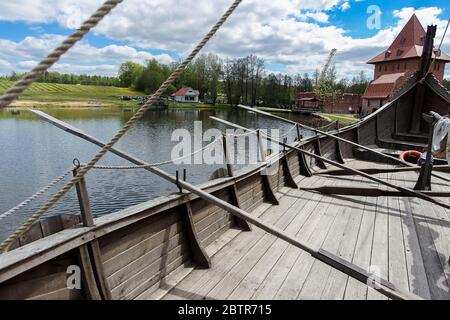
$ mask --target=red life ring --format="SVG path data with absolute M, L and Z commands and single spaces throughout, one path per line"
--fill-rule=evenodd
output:
M 405 161 L 405 158 L 410 157 L 420 158 L 421 154 L 419 151 L 413 150 L 408 150 L 410 151 L 406 151 L 400 154 L 400 159 Z

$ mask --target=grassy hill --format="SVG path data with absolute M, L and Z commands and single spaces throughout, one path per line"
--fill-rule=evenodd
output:
M 102 86 L 80 85 L 73 85 L 46 83 L 33 83 L 29 89 L 22 94 L 19 100 L 13 105 L 20 106 L 28 105 L 34 103 L 41 105 L 55 106 L 56 105 L 72 107 L 80 106 L 127 106 L 136 105 L 136 102 L 123 101 L 118 98 L 123 95 L 131 95 L 136 96 L 144 94 L 126 88 L 108 87 Z M 4 80 L 0 80 L 0 94 L 6 91 L 14 82 Z

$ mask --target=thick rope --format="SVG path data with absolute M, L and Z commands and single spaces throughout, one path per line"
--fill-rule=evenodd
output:
M 125 125 L 100 151 L 86 166 L 80 169 L 75 177 L 64 187 L 57 193 L 43 206 L 35 213 L 20 227 L 0 245 L 0 250 L 4 252 L 8 251 L 11 245 L 21 236 L 44 214 L 72 188 L 76 184 L 85 176 L 87 172 L 95 166 L 98 162 L 127 132 L 145 113 L 160 97 L 174 81 L 178 79 L 185 69 L 192 61 L 198 53 L 216 33 L 243 0 L 236 0 L 211 30 L 195 48 L 182 64 L 180 64 L 172 74 L 151 97 L 133 116 Z
M 2 214 L 0 214 L 0 220 L 1 220 L 11 215 L 22 208 L 30 203 L 42 195 L 47 191 L 58 183 L 63 180 L 71 173 L 73 169 L 70 169 L 63 174 L 52 181 L 46 186 L 30 197 L 13 208 Z
M 86 21 L 82 25 L 80 28 L 71 35 L 45 59 L 38 64 L 34 69 L 17 82 L 0 97 L 0 109 L 8 106 L 15 100 L 34 82 L 46 71 L 56 63 L 61 57 L 64 54 L 78 42 L 108 14 L 119 4 L 124 0 L 108 0 Z
M 103 170 L 129 170 L 146 169 L 158 167 L 174 163 L 190 158 L 195 155 L 208 149 L 218 143 L 222 141 L 222 139 L 215 139 L 214 141 L 204 147 L 185 156 L 176 159 L 170 160 L 164 162 L 156 163 L 145 165 L 123 166 L 101 165 L 96 165 L 92 168 L 94 169 Z M 88 164 L 82 164 L 82 166 L 86 166 Z

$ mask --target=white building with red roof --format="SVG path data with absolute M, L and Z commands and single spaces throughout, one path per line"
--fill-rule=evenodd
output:
M 172 95 L 173 100 L 177 102 L 184 103 L 186 102 L 197 103 L 199 102 L 199 98 L 200 92 L 190 87 L 183 87 L 173 94 Z
M 388 49 L 371 59 L 367 64 L 373 64 L 375 68 L 374 73 L 374 80 L 370 82 L 363 97 L 363 111 L 369 112 L 380 107 L 386 103 L 391 95 L 397 90 L 408 77 L 420 68 L 420 61 L 426 36 L 426 32 L 415 14 L 414 14 Z M 431 70 L 439 82 L 442 82 L 444 76 L 446 63 L 450 62 L 450 56 L 435 49 L 433 56 L 436 60 Z

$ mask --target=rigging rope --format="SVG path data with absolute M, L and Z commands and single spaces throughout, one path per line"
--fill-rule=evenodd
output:
M 46 71 L 51 67 L 68 51 L 79 41 L 107 15 L 119 4 L 124 0 L 108 0 L 87 20 L 83 23 L 81 27 L 71 35 L 58 47 L 43 60 L 30 72 L 17 82 L 0 97 L 0 109 L 8 106 L 15 100 L 34 82 Z
M 11 215 L 22 208 L 36 199 L 42 195 L 47 191 L 58 183 L 63 180 L 71 173 L 73 169 L 70 169 L 63 174 L 52 181 L 45 187 L 40 190 L 36 193 L 13 208 L 2 214 L 0 214 L 0 220 L 1 220 Z
M 198 53 L 216 33 L 243 0 L 235 0 L 233 3 L 221 18 L 184 61 L 176 69 L 170 76 L 151 97 L 115 135 L 86 166 L 80 169 L 75 177 L 64 187 L 57 193 L 43 206 L 36 212 L 20 227 L 0 245 L 0 251 L 7 252 L 16 239 L 21 236 L 46 212 L 58 201 L 95 166 L 98 162 L 128 131 L 160 97 L 174 81 L 178 79 L 185 69 L 192 61 Z M 36 79 L 31 78 L 31 83 Z

